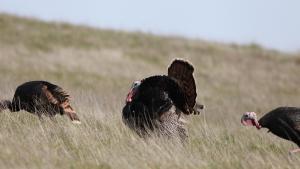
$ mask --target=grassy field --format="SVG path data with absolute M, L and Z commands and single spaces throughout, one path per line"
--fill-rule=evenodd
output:
M 288 150 L 296 148 L 295 144 L 281 139 L 269 133 L 264 129 L 259 131 L 254 128 L 241 127 L 240 120 L 241 114 L 246 111 L 257 111 L 259 116 L 279 106 L 300 106 L 300 54 L 288 54 L 276 51 L 264 49 L 254 44 L 247 45 L 227 44 L 197 40 L 191 40 L 179 37 L 163 37 L 137 32 L 129 33 L 110 30 L 101 30 L 78 25 L 78 26 L 62 23 L 49 23 L 4 14 L 0 14 L 0 99 L 11 99 L 17 86 L 25 81 L 34 80 L 47 80 L 63 87 L 73 96 L 72 102 L 82 121 L 82 125 L 73 125 L 66 116 L 56 116 L 57 123 L 47 119 L 42 122 L 35 116 L 25 112 L 11 113 L 7 111 L 0 114 L 0 168 L 32 169 L 39 168 L 68 168 L 73 169 L 92 168 L 122 168 L 139 169 L 143 168 L 180 169 L 191 168 L 215 169 L 219 168 L 228 169 L 238 168 L 281 169 L 300 168 L 300 154 L 289 155 Z M 206 108 L 199 117 L 193 115 L 186 117 L 188 122 L 189 140 L 185 146 L 174 141 L 161 138 L 155 138 L 144 140 L 128 129 L 121 121 L 121 109 L 124 104 L 124 100 L 132 81 L 156 74 L 166 74 L 167 68 L 171 61 L 178 57 L 187 59 L 194 64 L 198 98 L 198 102 L 205 104 Z

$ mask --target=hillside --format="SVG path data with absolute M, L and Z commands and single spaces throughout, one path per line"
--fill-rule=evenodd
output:
M 246 111 L 258 111 L 258 117 L 279 106 L 300 106 L 300 80 L 299 76 L 300 68 L 300 55 L 290 54 L 264 49 L 256 45 L 223 44 L 198 40 L 191 40 L 179 37 L 164 37 L 136 32 L 129 33 L 111 30 L 104 30 L 64 23 L 45 22 L 0 13 L 0 99 L 12 99 L 16 86 L 26 81 L 44 79 L 62 86 L 71 93 L 74 106 L 83 122 L 80 126 L 75 126 L 64 116 L 56 116 L 57 122 L 50 121 L 40 122 L 37 117 L 25 112 L 15 113 L 3 112 L 0 116 L 0 164 L 1 168 L 142 168 L 229 168 L 297 168 L 300 164 L 300 154 L 289 156 L 287 151 L 297 146 L 292 143 L 278 138 L 264 130 L 259 131 L 241 126 L 240 121 L 241 114 Z M 171 141 L 157 138 L 146 141 L 141 139 L 124 126 L 121 120 L 121 110 L 127 93 L 132 81 L 156 74 L 166 74 L 167 68 L 174 57 L 186 58 L 194 64 L 198 96 L 197 101 L 206 105 L 206 110 L 199 116 L 187 116 L 190 137 L 187 145 L 183 146 Z

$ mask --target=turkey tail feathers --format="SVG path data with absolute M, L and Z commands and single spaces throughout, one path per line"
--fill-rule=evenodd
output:
M 193 76 L 194 68 L 189 62 L 181 59 L 175 59 L 171 64 L 168 69 L 168 76 L 176 80 L 182 88 L 185 93 L 187 102 L 189 106 L 191 113 L 199 114 L 195 111 L 194 107 L 196 103 L 196 99 L 197 95 L 196 90 L 196 86 L 195 81 Z
M 11 101 L 7 100 L 0 100 L 0 112 L 1 112 L 6 109 L 12 109 L 10 108 L 11 106 Z

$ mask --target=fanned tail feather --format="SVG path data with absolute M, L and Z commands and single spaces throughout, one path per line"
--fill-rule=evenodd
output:
M 187 61 L 180 59 L 175 59 L 171 64 L 168 69 L 168 76 L 175 79 L 179 84 L 182 88 L 184 90 L 189 107 L 190 111 L 190 113 L 195 113 L 197 114 L 194 108 L 194 107 L 196 103 L 196 97 L 197 97 L 195 80 L 194 79 L 193 75 L 194 69 L 192 65 Z

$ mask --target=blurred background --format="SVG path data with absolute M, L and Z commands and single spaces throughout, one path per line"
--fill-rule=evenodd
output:
M 208 1 L 202 0 L 188 0 L 184 1 L 172 0 L 167 0 L 163 1 L 157 0 L 148 1 L 144 0 L 133 0 L 123 1 L 113 0 L 109 1 L 97 0 L 89 0 L 85 1 L 77 0 L 54 0 L 50 1 L 46 0 L 0 0 L 0 12 L 2 12 L 38 18 L 49 21 L 64 21 L 77 24 L 89 25 L 94 27 L 107 28 L 112 28 L 118 30 L 149 32 L 164 35 L 177 35 L 192 38 L 197 38 L 220 42 L 248 44 L 253 43 L 261 45 L 268 48 L 275 49 L 287 52 L 299 52 L 300 48 L 300 36 L 298 30 L 300 30 L 300 9 L 300 2 L 296 0 L 285 1 L 275 0 L 242 0 L 228 0 L 224 1 L 212 0 Z

